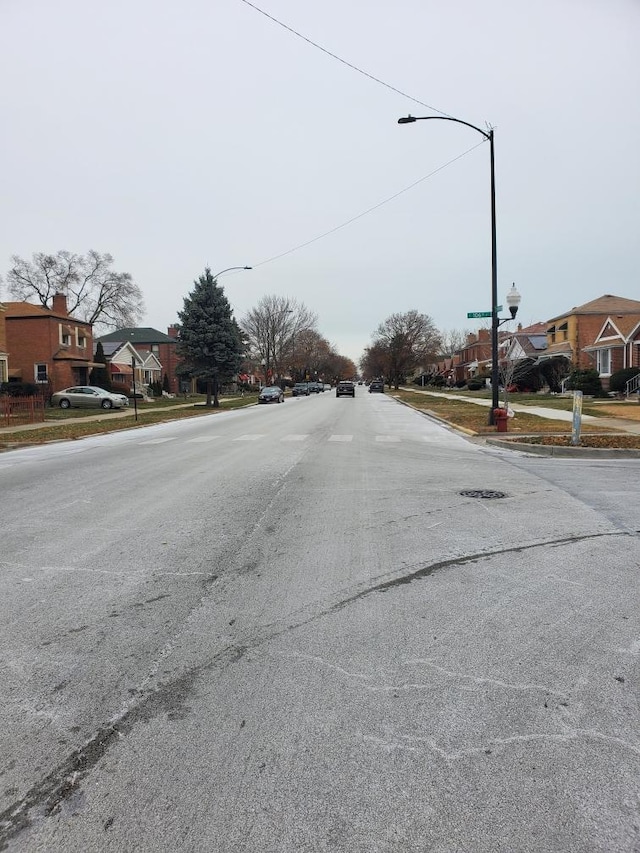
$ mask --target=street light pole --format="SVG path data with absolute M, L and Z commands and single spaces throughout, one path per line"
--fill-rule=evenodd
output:
M 494 417 L 493 412 L 498 406 L 499 399 L 498 388 L 499 381 L 498 364 L 498 325 L 499 327 L 497 296 L 497 247 L 496 224 L 495 178 L 494 135 L 493 127 L 486 131 L 465 121 L 451 117 L 439 116 L 414 117 L 409 115 L 398 119 L 398 124 L 406 124 L 421 120 L 434 120 L 449 121 L 467 126 L 481 134 L 490 143 L 490 183 L 491 205 L 491 237 L 492 259 L 491 286 L 491 343 L 492 365 L 491 373 L 492 401 L 489 416 L 489 425 L 494 425 Z

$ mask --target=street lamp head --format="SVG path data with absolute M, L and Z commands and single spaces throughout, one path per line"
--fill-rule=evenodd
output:
M 244 266 L 243 269 L 246 270 L 252 270 L 252 267 L 250 266 Z
M 398 124 L 404 124 L 413 123 L 417 120 L 414 116 L 409 115 L 405 117 L 400 117 L 398 120 Z
M 514 319 L 517 313 L 519 305 L 521 301 L 521 295 L 517 290 L 514 282 L 511 288 L 507 294 L 506 298 L 506 302 L 508 306 L 512 319 Z

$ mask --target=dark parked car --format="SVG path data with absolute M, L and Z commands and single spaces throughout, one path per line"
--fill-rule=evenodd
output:
M 99 387 L 93 386 L 77 386 L 58 391 L 51 396 L 51 405 L 66 409 L 73 407 L 98 408 L 107 409 L 128 407 L 129 403 L 128 397 L 122 394 L 109 392 Z
M 310 392 L 309 388 L 308 383 L 296 383 L 292 390 L 292 396 L 296 397 L 299 396 L 309 396 Z
M 350 396 L 355 397 L 355 384 L 351 381 L 340 381 L 336 389 L 336 397 L 345 396 Z
M 369 393 L 373 393 L 375 392 L 380 393 L 384 393 L 384 383 L 381 381 L 372 381 L 369 386 Z
M 278 403 L 284 402 L 284 392 L 279 386 L 270 386 L 268 387 L 264 387 L 261 391 L 258 398 L 258 403 L 269 403 L 273 402 Z
M 324 383 L 314 382 L 307 383 L 309 388 L 310 393 L 319 393 L 324 392 Z

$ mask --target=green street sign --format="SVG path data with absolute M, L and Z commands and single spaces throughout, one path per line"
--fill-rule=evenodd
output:
M 492 311 L 487 311 L 483 312 L 473 312 L 467 313 L 467 319 L 476 318 L 487 318 L 492 316 Z M 502 306 L 496 306 L 496 314 L 502 310 Z

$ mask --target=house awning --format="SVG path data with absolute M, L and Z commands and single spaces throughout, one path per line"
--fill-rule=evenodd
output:
M 603 343 L 591 345 L 583 348 L 583 352 L 593 352 L 605 349 L 624 348 L 626 343 L 619 341 L 613 342 Z
M 112 362 L 110 365 L 111 373 L 119 373 L 127 375 L 132 375 L 132 368 L 126 365 L 121 365 Z

